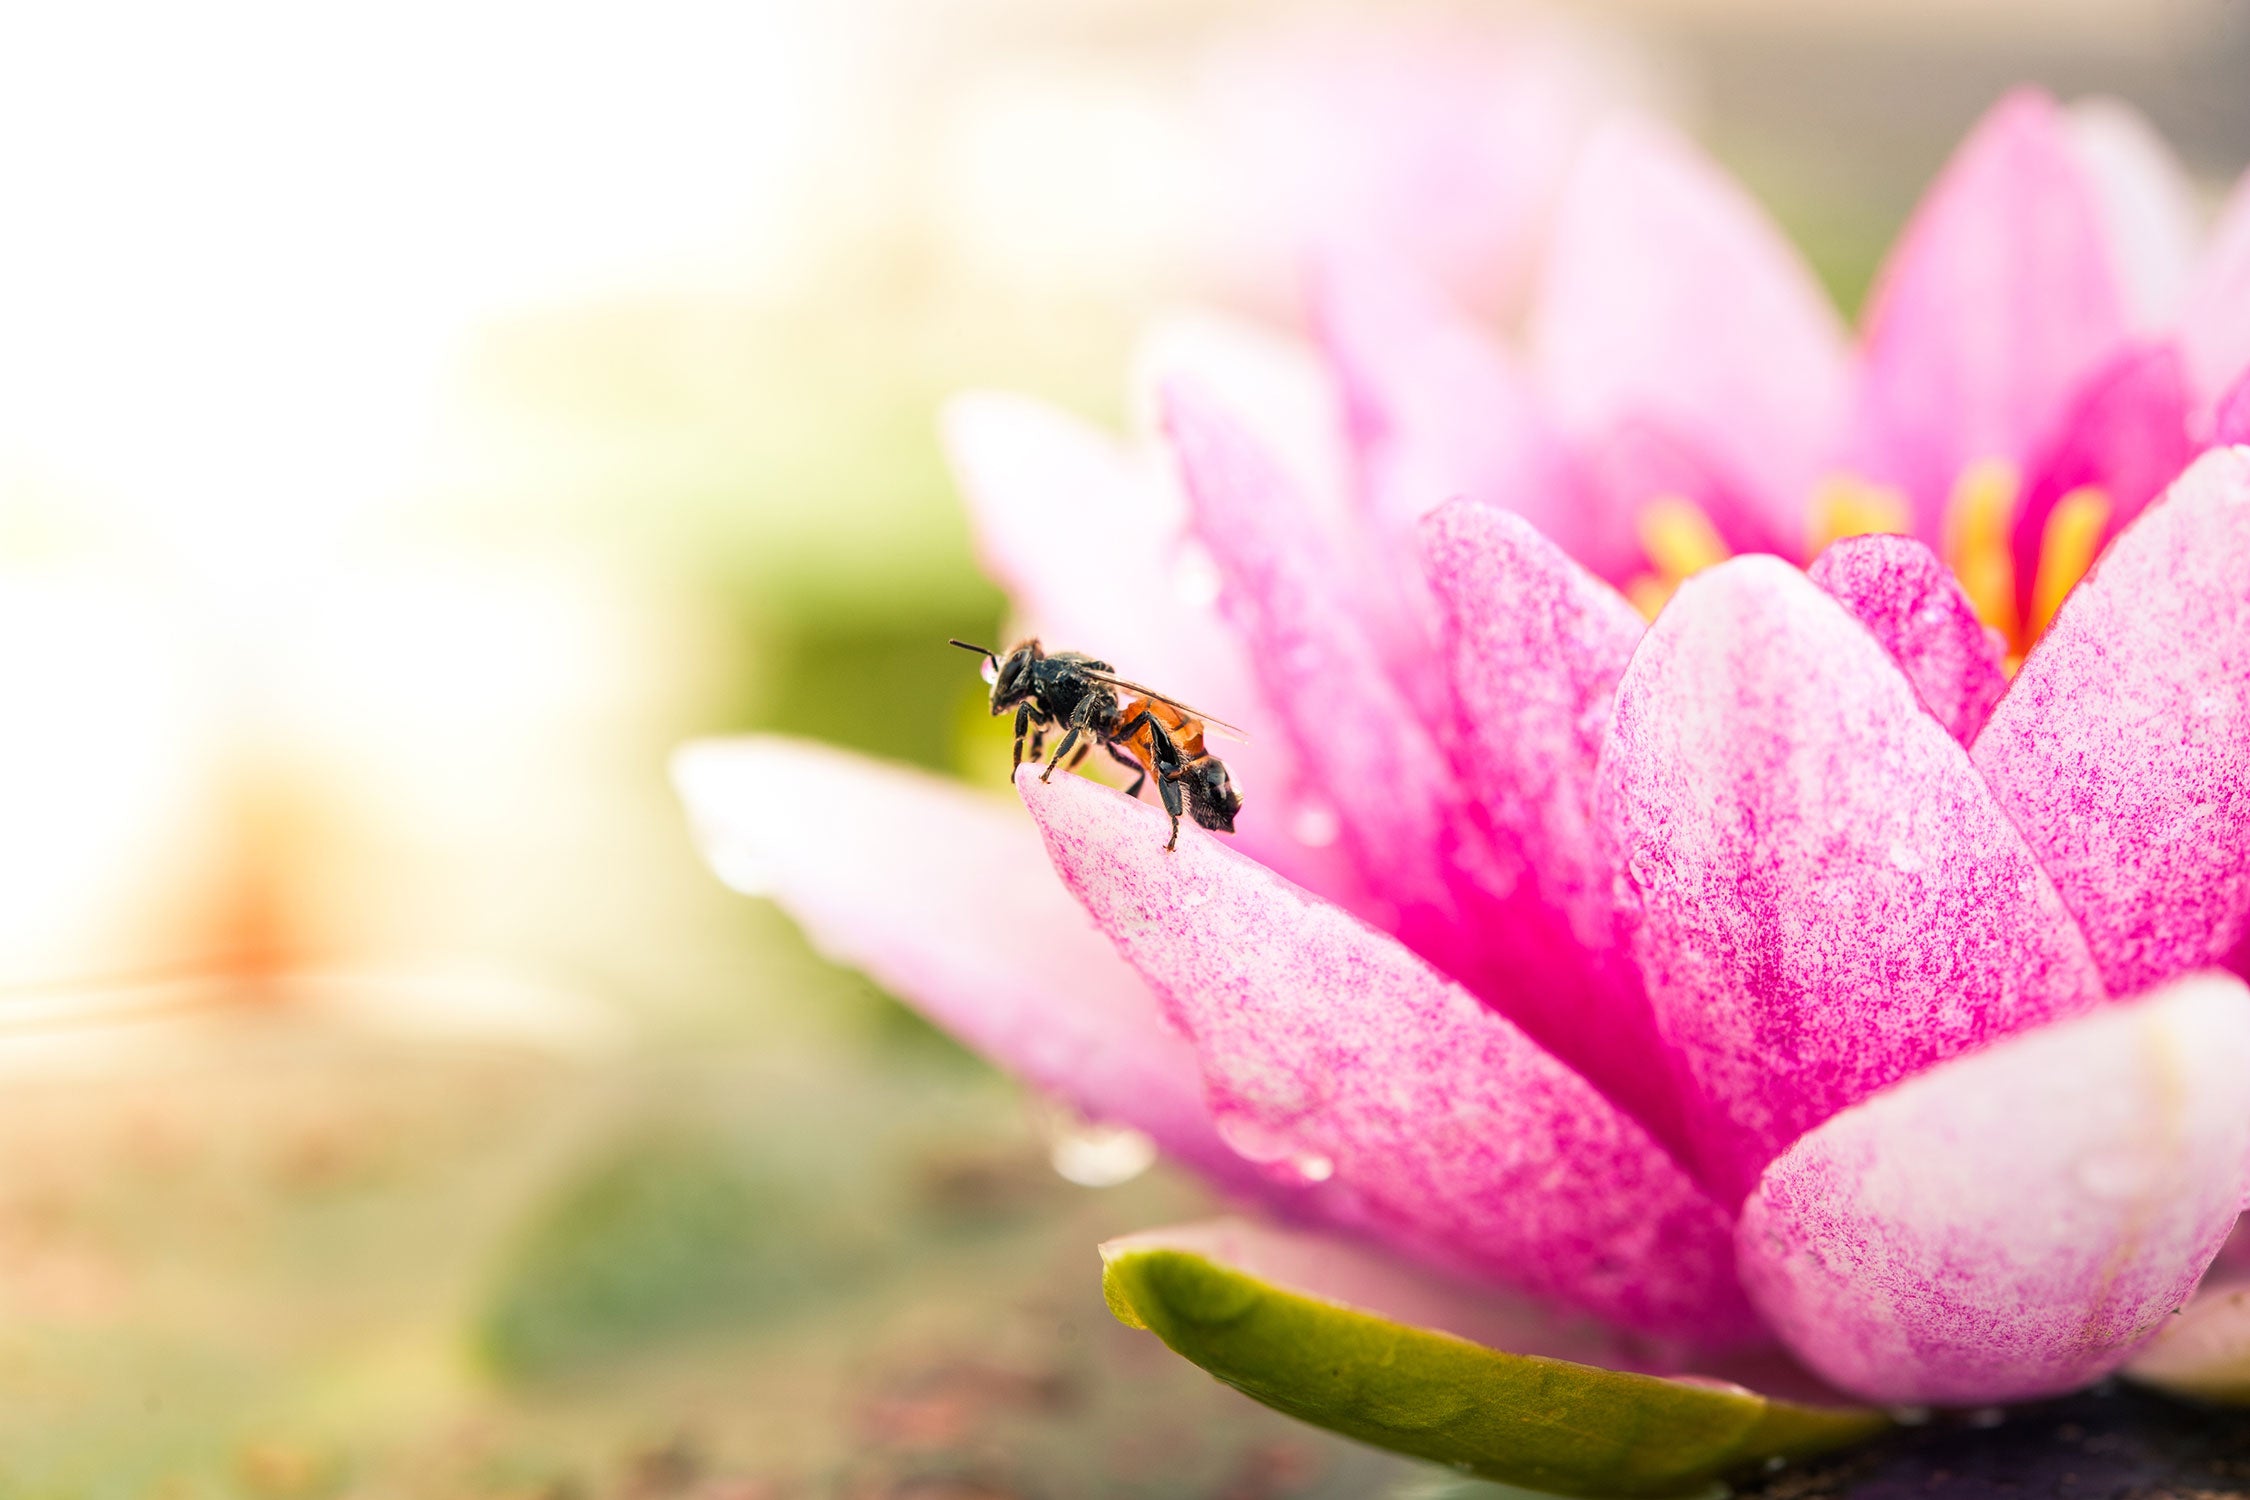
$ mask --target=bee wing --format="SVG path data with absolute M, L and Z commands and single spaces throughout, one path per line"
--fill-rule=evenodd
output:
M 1185 714 L 1202 722 L 1206 727 L 1240 743 L 1249 743 L 1249 735 L 1239 727 L 1145 685 L 1104 670 L 1087 669 L 1086 675 L 1111 686 L 1124 689 L 1146 699 L 1163 702 Z

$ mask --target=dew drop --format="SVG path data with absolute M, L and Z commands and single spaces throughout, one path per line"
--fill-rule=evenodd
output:
M 1215 1121 L 1217 1132 L 1228 1147 L 1246 1160 L 1262 1165 L 1285 1161 L 1293 1155 L 1293 1145 L 1284 1135 L 1250 1114 L 1238 1111 L 1221 1111 Z
M 1051 1126 L 1048 1145 L 1050 1163 L 1058 1175 L 1077 1185 L 1095 1188 L 1115 1187 L 1137 1178 L 1154 1163 L 1158 1151 L 1151 1137 L 1129 1127 L 1111 1124 L 1095 1124 L 1073 1119 L 1060 1119 Z

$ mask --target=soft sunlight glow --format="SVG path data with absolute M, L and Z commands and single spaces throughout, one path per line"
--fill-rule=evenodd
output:
M 0 199 L 10 207 L 0 278 L 0 550 L 29 548 L 39 565 L 0 573 L 0 686 L 10 710 L 0 745 L 0 975 L 27 979 L 115 969 L 120 954 L 202 961 L 232 941 L 217 932 L 123 939 L 120 920 L 157 928 L 194 906 L 177 866 L 236 869 L 221 808 L 280 773 L 334 812 L 379 799 L 401 818 L 490 820 L 447 770 L 527 755 L 561 731 L 557 699 L 620 692 L 647 673 L 616 610 L 547 588 L 367 555 L 409 513 L 427 518 L 429 457 L 464 347 L 500 316 L 657 288 L 777 289 L 806 262 L 823 222 L 805 207 L 814 165 L 835 155 L 877 64 L 857 39 L 874 5 L 660 5 L 624 10 L 420 3 L 353 12 L 238 1 L 192 12 L 111 3 L 15 15 L 0 60 Z M 402 791 L 401 768 L 434 773 Z

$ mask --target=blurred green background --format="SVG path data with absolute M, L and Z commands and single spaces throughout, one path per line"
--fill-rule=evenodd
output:
M 1412 1468 L 1309 1433 L 1234 1396 L 1105 1315 L 1092 1247 L 1109 1234 L 1201 1211 L 1199 1190 L 1164 1170 L 1100 1191 L 1055 1176 L 1040 1110 L 893 1001 L 814 956 L 775 909 L 727 894 L 698 864 L 663 776 L 669 749 L 692 734 L 775 728 L 998 781 L 975 676 L 943 639 L 999 635 L 1005 602 L 978 573 L 932 423 L 947 393 L 1001 385 L 1122 425 L 1134 333 L 1158 311 L 1197 300 L 1289 317 L 1214 265 L 1204 204 L 1165 185 L 1208 155 L 1191 83 L 1205 57 L 1302 21 L 1306 7 L 1119 0 L 774 0 L 740 7 L 395 6 L 357 17 L 268 6 L 72 8 L 0 21 L 0 379 L 0 1496 L 914 1497 L 1436 1494 Z M 1640 98 L 1695 128 L 1797 237 L 1841 303 L 1854 306 L 1915 194 L 1971 119 L 2014 81 L 2130 98 L 2214 191 L 2250 152 L 2250 11 L 2222 0 L 1802 6 L 1757 0 L 1647 0 L 1563 12 Z M 1550 26 L 1498 7 L 1449 6 L 1481 24 Z

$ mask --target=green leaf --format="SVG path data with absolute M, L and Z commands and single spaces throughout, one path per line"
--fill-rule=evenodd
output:
M 1574 1496 L 1681 1496 L 1706 1491 L 1727 1475 L 1856 1443 L 1885 1428 L 1887 1419 L 1870 1409 L 1817 1407 L 1773 1400 L 1733 1385 L 1654 1377 L 1544 1356 L 1512 1353 L 1287 1289 L 1213 1258 L 1211 1234 L 1197 1227 L 1171 1236 L 1141 1236 L 1104 1246 L 1106 1298 L 1121 1321 L 1153 1332 L 1175 1351 L 1248 1396 L 1292 1416 L 1365 1442 L 1505 1483 Z

